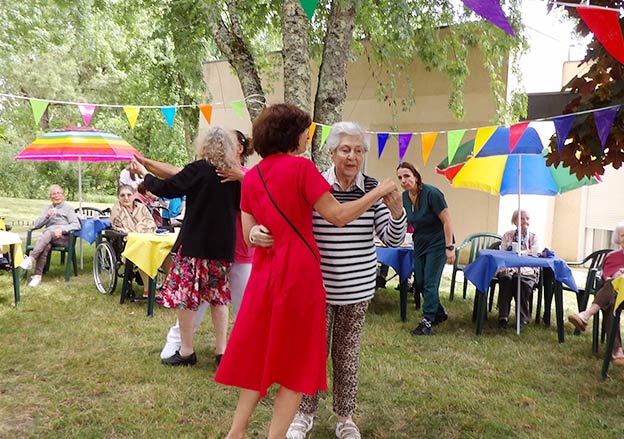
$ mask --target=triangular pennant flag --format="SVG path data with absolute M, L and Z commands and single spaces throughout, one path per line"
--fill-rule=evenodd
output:
M 413 134 L 411 133 L 401 133 L 398 135 L 399 157 L 399 162 L 402 162 L 410 143 Z
M 30 102 L 35 122 L 37 125 L 40 121 L 40 120 L 48 105 L 48 101 L 36 99 L 31 99 Z
M 209 125 L 211 123 L 212 107 L 212 105 L 208 104 L 201 104 L 198 106 L 206 121 Z
M 561 153 L 566 139 L 575 120 L 576 115 L 569 115 L 567 116 L 553 118 L 557 139 L 558 147 L 558 151 Z
M 78 104 L 78 107 L 84 122 L 86 126 L 89 126 L 91 120 L 95 110 L 96 106 L 97 105 L 89 104 Z
M 304 10 L 310 21 L 312 21 L 313 16 L 318 3 L 318 0 L 300 0 L 300 2 Z
M 320 147 L 321 149 L 324 145 L 329 134 L 331 130 L 331 126 L 325 125 L 321 125 L 322 129 L 321 134 L 321 138 Z
M 231 107 L 239 118 L 243 118 L 243 107 L 244 103 L 241 99 L 236 101 L 229 102 Z
M 438 134 L 438 132 L 427 132 L 421 134 L 421 141 L 422 145 L 421 147 L 423 158 L 423 162 L 425 166 L 426 166 L 430 153 L 433 147 Z
M 165 118 L 169 128 L 172 128 L 176 112 L 176 107 L 172 106 L 168 106 L 166 107 L 162 107 L 160 108 L 162 113 Z
M 478 129 L 477 132 L 473 148 L 473 156 L 477 156 L 479 152 L 487 142 L 497 128 L 496 126 L 490 126 L 488 127 L 483 127 Z
M 133 129 L 136 123 L 139 114 L 140 108 L 141 107 L 123 107 L 123 109 L 127 116 L 130 125 L 132 129 Z
M 512 36 L 516 36 L 509 22 L 505 16 L 500 3 L 499 0 L 462 0 L 464 5 L 491 23 L 498 27 Z
M 378 147 L 378 158 L 379 160 L 385 147 L 387 141 L 389 137 L 389 133 L 377 133 Z
M 614 107 L 600 110 L 593 112 L 594 119 L 596 127 L 603 150 L 604 149 L 606 141 L 609 135 L 613 123 L 617 113 L 619 109 L 619 106 Z
M 308 129 L 308 145 L 310 145 L 312 141 L 316 127 L 317 124 L 315 123 L 313 121 Z
M 520 122 L 521 123 L 514 124 L 510 127 L 509 134 L 510 140 L 509 138 L 509 142 L 510 154 L 514 150 L 519 140 L 522 136 L 530 123 L 530 121 Z
M 619 13 L 614 10 L 578 6 L 576 9 L 579 15 L 597 39 L 614 58 L 624 65 L 624 42 L 622 32 L 619 21 Z
M 451 163 L 457 150 L 466 130 L 456 130 L 448 131 L 447 135 L 448 153 L 448 162 Z

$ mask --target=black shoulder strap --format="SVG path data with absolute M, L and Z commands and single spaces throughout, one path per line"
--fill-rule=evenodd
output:
M 262 174 L 259 165 L 255 165 L 266 192 L 270 200 L 274 206 L 281 215 L 306 245 L 309 249 L 317 261 L 318 261 L 317 255 L 313 249 L 307 241 L 295 226 L 284 213 L 279 207 L 274 200 L 269 192 Z

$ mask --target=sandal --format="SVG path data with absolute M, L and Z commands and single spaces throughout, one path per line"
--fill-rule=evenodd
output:
M 355 423 L 350 419 L 349 419 L 343 423 L 338 422 L 336 426 L 335 434 L 338 439 L 361 439 L 361 435 L 359 430 Z
M 290 425 L 286 435 L 286 439 L 305 439 L 308 432 L 312 429 L 313 423 L 313 416 L 297 412 L 291 424 Z
M 587 321 L 583 320 L 583 318 L 579 315 L 581 314 L 575 314 L 568 316 L 568 321 L 572 323 L 575 327 L 577 329 L 582 332 L 586 330 L 588 323 Z

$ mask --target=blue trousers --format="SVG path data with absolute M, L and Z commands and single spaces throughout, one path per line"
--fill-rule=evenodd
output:
M 440 302 L 439 295 L 439 289 L 441 278 L 446 260 L 446 254 L 444 246 L 439 248 L 428 249 L 427 253 L 420 255 L 414 255 L 414 274 L 415 290 L 417 294 L 422 292 L 423 298 L 423 317 L 430 321 L 434 321 L 436 316 L 446 312 Z

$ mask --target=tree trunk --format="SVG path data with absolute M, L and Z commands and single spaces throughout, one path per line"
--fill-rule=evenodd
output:
M 222 12 L 214 5 L 206 5 L 206 11 L 207 23 L 219 49 L 223 53 L 238 76 L 245 98 L 258 94 L 262 99 L 245 100 L 252 121 L 258 116 L 264 107 L 259 101 L 264 101 L 264 92 L 254 59 L 243 38 L 241 27 L 237 17 L 237 0 L 226 1 L 227 11 L 223 13 L 228 15 L 229 21 L 229 28 L 222 18 Z
M 284 102 L 297 106 L 306 112 L 310 112 L 311 104 L 310 44 L 309 22 L 299 0 L 284 0 L 282 7 L 283 67 L 284 89 Z
M 314 107 L 314 121 L 325 124 L 330 125 L 341 120 L 347 91 L 346 77 L 355 20 L 356 12 L 354 0 L 333 0 L 332 9 L 330 13 L 327 32 L 325 38 L 322 62 L 320 67 L 317 90 Z M 320 150 L 321 131 L 319 126 L 312 149 L 312 159 L 320 170 L 329 167 L 330 160 L 326 150 Z

